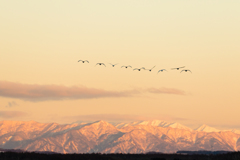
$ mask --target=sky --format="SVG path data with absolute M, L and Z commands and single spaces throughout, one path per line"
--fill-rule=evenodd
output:
M 171 122 L 177 122 L 192 128 L 205 124 L 220 129 L 240 129 L 240 62 L 240 30 L 240 9 L 240 1 L 236 0 L 229 1 L 221 0 L 103 0 L 76 0 L 68 1 L 60 0 L 24 1 L 10 0 L 8 1 L 0 1 L 0 91 L 0 120 L 34 121 L 47 123 L 55 122 L 63 124 L 79 121 L 88 121 L 105 120 L 111 122 L 121 121 L 125 122 L 156 119 Z M 189 73 L 170 69 L 183 66 L 193 72 Z M 143 67 L 148 69 L 154 67 L 151 72 L 145 70 L 137 71 L 132 69 Z M 120 68 L 124 65 L 130 65 L 134 68 Z M 77 60 L 88 60 L 90 63 L 82 63 Z M 159 69 L 165 69 L 168 71 L 157 73 Z M 106 67 L 95 64 L 97 63 L 105 63 Z M 118 63 L 115 67 L 111 67 L 110 63 Z

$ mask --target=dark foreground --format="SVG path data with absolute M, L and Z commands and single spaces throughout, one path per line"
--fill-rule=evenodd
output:
M 22 153 L 10 152 L 4 152 L 0 153 L 0 160 L 240 160 L 240 152 L 233 152 L 224 154 L 212 155 L 193 155 L 173 154 L 59 154 L 55 153 L 51 154 L 39 153 L 30 153 L 26 152 Z

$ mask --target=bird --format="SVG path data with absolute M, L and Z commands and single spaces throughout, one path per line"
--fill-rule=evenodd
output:
M 183 67 L 172 68 L 172 70 L 176 69 L 179 70 L 180 68 L 184 68 L 186 66 L 181 66 Z
M 180 73 L 184 71 L 187 72 L 188 72 L 188 71 L 192 73 L 189 69 L 185 69 L 180 72 Z
M 124 67 L 124 68 L 128 68 L 128 67 L 132 68 L 133 67 L 129 65 L 127 66 L 121 66 L 121 68 Z
M 97 65 L 104 65 L 105 67 L 107 66 L 103 63 L 96 63 L 95 67 Z
M 119 63 L 114 64 L 108 63 L 112 65 L 112 67 L 116 67 L 114 66 L 118 64 Z
M 146 69 L 143 67 L 141 68 L 136 68 L 132 70 L 136 70 L 141 71 L 141 69 L 145 69 L 144 70 Z
M 81 62 L 82 61 L 82 63 L 86 63 L 85 62 L 89 63 L 89 61 L 88 60 L 78 60 L 78 62 Z
M 158 72 L 168 71 L 166 69 L 162 69 L 157 72 L 160 73 Z
M 154 67 L 155 69 L 155 66 L 154 66 L 150 69 L 145 69 L 151 72 Z

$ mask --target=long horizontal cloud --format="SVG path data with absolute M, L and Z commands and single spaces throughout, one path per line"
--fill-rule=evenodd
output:
M 0 81 L 0 96 L 5 97 L 16 98 L 25 100 L 30 101 L 41 101 L 52 100 L 75 99 L 89 99 L 93 98 L 116 97 L 131 97 L 135 95 L 143 93 L 164 94 L 176 94 L 180 95 L 184 94 L 184 92 L 180 90 L 169 88 L 158 88 L 140 89 L 136 90 L 114 91 L 109 91 L 102 89 L 89 88 L 85 87 L 80 87 L 74 86 L 70 87 L 59 85 L 45 85 L 27 84 L 17 83 L 5 81 Z
M 81 120 L 79 121 L 90 122 L 99 120 L 110 121 L 115 121 L 113 122 L 118 121 L 124 122 L 133 121 L 138 121 L 142 120 L 149 119 L 144 116 L 133 115 L 129 115 L 125 114 L 126 115 L 114 114 L 95 114 L 91 115 L 83 115 L 66 117 L 64 118 L 71 119 L 74 121 Z
M 0 111 L 0 117 L 5 118 L 9 118 L 22 117 L 27 115 L 27 113 L 19 111 Z
M 0 81 L 0 96 L 5 97 L 17 98 L 22 99 L 33 101 L 50 100 L 72 99 L 87 99 L 92 98 L 113 97 L 127 97 L 137 93 L 137 91 L 136 90 L 126 91 L 119 91 L 121 92 L 113 91 L 109 91 L 102 89 L 89 88 L 85 87 L 80 87 L 74 86 L 70 87 L 58 85 L 37 85 L 25 84 L 10 82 L 4 81 Z
M 174 117 L 166 115 L 152 115 L 146 116 L 142 115 L 118 114 L 92 114 L 90 115 L 83 115 L 73 116 L 63 117 L 62 119 L 70 121 L 70 122 L 75 121 L 87 122 L 91 122 L 99 120 L 102 120 L 110 122 L 130 122 L 137 121 L 150 120 L 154 120 L 159 119 L 157 120 L 175 121 L 185 121 L 186 119 L 184 118 Z
M 151 88 L 147 89 L 148 92 L 158 94 L 174 94 L 181 95 L 185 95 L 185 92 L 181 90 L 172 88 L 167 88 L 164 87 L 160 88 Z

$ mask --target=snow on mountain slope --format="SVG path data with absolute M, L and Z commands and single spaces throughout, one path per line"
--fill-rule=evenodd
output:
M 232 129 L 234 130 L 231 130 L 233 133 L 240 134 L 240 130 Z
M 116 127 L 109 123 L 104 121 L 98 121 L 96 122 L 95 122 L 87 124 L 79 130 L 81 133 L 82 134 L 93 140 L 93 139 L 95 140 L 100 138 L 101 137 L 102 137 L 107 134 L 115 134 L 119 132 L 119 131 Z
M 114 125 L 104 121 L 98 121 L 90 123 L 56 124 L 58 123 L 40 123 L 32 121 L 28 122 L 6 121 L 0 121 L 0 148 L 21 149 L 31 151 L 50 151 L 64 153 L 90 153 L 94 152 L 109 153 L 143 153 L 152 151 L 170 153 L 180 150 L 198 150 L 202 149 L 207 150 L 229 150 L 231 151 L 240 149 L 240 134 L 237 134 L 232 131 L 221 131 L 217 132 L 213 129 L 205 126 L 197 130 L 192 130 L 177 123 L 170 123 L 156 120 L 154 121 L 144 121 L 128 123 L 119 127 L 119 123 Z
M 111 124 L 115 126 L 115 127 L 119 129 L 128 125 L 128 123 L 123 122 L 117 123 L 111 122 Z
M 190 128 L 175 122 L 173 123 L 171 123 L 164 126 L 165 127 L 169 127 L 174 128 L 187 130 L 192 131 L 192 129 Z
M 131 126 L 144 125 L 162 127 L 166 128 L 167 127 L 182 129 L 189 130 L 193 130 L 191 129 L 190 128 L 175 122 L 171 123 L 165 121 L 157 120 L 153 120 L 151 121 L 139 121 L 128 123 L 119 123 L 115 124 L 116 127 L 120 129 L 124 127 Z
M 210 127 L 204 124 L 202 125 L 196 129 L 194 130 L 198 131 L 209 132 L 219 132 L 220 130 Z
M 114 124 L 114 123 L 112 124 L 118 128 L 120 128 L 130 126 L 144 125 L 159 126 L 163 127 L 164 125 L 169 124 L 168 122 L 157 120 L 154 120 L 150 121 L 138 121 L 127 123 L 120 123 Z

